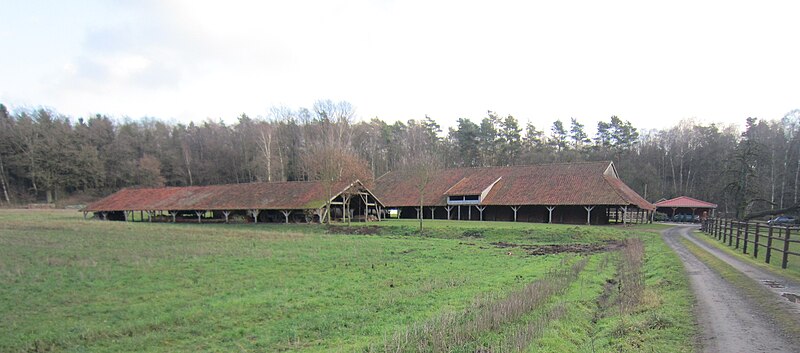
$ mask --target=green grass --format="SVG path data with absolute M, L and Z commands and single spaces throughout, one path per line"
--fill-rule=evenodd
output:
M 255 351 L 342 352 L 359 351 L 383 342 L 387 336 L 445 313 L 467 311 L 478 298 L 503 298 L 533 282 L 546 280 L 547 274 L 577 260 L 573 254 L 527 257 L 519 249 L 499 249 L 489 244 L 496 241 L 524 243 L 585 243 L 624 238 L 633 232 L 619 228 L 492 222 L 425 221 L 426 236 L 416 236 L 416 222 L 398 220 L 369 224 L 381 226 L 380 236 L 328 234 L 324 225 L 253 225 L 138 223 L 84 221 L 78 211 L 1 210 L 0 219 L 0 351 L 62 351 L 87 352 L 136 351 L 161 352 L 188 351 Z M 581 302 L 590 309 L 598 290 L 613 271 L 606 254 L 594 254 L 577 279 L 547 300 L 547 304 L 495 331 L 483 332 L 476 342 L 490 345 L 507 342 L 506 333 L 565 302 Z M 683 307 L 671 302 L 687 297 L 663 283 L 683 283 L 672 278 L 670 256 L 658 254 L 664 244 L 650 236 L 645 268 L 652 272 L 653 295 L 662 298 L 656 305 L 643 307 L 642 315 L 661 310 L 677 311 Z M 592 323 L 556 320 L 544 326 L 541 338 L 552 340 L 560 325 L 588 326 Z M 672 341 L 679 331 L 663 337 L 655 330 L 646 342 Z M 556 346 L 543 346 L 545 351 L 562 351 Z M 565 315 L 579 315 L 570 306 Z
M 765 264 L 766 248 L 766 230 L 763 234 L 759 240 L 759 249 L 758 258 L 753 257 L 753 248 L 754 244 L 748 242 L 748 254 L 742 254 L 744 241 L 743 234 L 740 238 L 740 248 L 738 249 L 727 245 L 727 242 L 723 244 L 721 240 L 717 240 L 713 235 L 697 231 L 696 230 L 697 238 L 708 244 L 740 259 L 760 267 L 766 270 L 774 272 L 784 276 L 790 277 L 797 281 L 800 281 L 800 256 L 794 255 L 789 255 L 786 269 L 781 269 L 783 252 L 773 250 L 771 254 L 770 264 Z M 784 240 L 773 239 L 772 247 L 783 250 Z M 800 253 L 800 243 L 790 243 L 790 252 Z M 790 238 L 795 240 L 800 239 L 800 234 L 791 233 Z M 783 237 L 776 232 L 772 237 Z M 748 240 L 753 241 L 752 234 Z M 734 246 L 736 241 L 734 232 Z

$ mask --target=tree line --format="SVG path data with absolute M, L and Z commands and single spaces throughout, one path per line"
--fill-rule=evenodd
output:
M 641 130 L 616 115 L 599 122 L 592 137 L 578 119 L 556 120 L 549 126 L 522 125 L 513 115 L 502 116 L 490 110 L 478 122 L 464 117 L 445 132 L 431 116 L 389 124 L 377 118 L 357 121 L 352 104 L 322 99 L 309 108 L 274 107 L 266 117 L 239 116 L 233 124 L 209 120 L 196 124 L 173 123 L 153 118 L 116 120 L 104 115 L 74 118 L 46 109 L 23 109 L 11 112 L 0 103 L 0 184 L 6 205 L 43 201 L 50 202 L 78 197 L 98 197 L 128 186 L 182 186 L 263 181 L 332 180 L 345 176 L 372 180 L 389 171 L 411 169 L 420 161 L 436 160 L 435 167 L 505 166 L 542 163 L 614 160 L 624 181 L 650 201 L 686 195 L 720 204 L 720 211 L 739 217 L 758 211 L 787 208 L 800 203 L 800 110 L 793 110 L 778 120 L 747 118 L 744 131 L 732 126 L 685 120 L 667 129 Z

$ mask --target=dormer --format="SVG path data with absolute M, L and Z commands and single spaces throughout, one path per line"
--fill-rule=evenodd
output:
M 495 178 L 487 175 L 473 175 L 462 179 L 445 192 L 447 199 L 447 204 L 452 205 L 479 205 L 491 190 L 494 185 L 502 179 L 502 177 Z

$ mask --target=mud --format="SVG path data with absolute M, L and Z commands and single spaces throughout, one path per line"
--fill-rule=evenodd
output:
M 365 235 L 376 235 L 381 233 L 381 227 L 377 226 L 349 226 L 331 225 L 326 227 L 326 232 L 332 234 L 342 234 Z
M 523 250 L 529 255 L 536 256 L 552 254 L 567 253 L 592 254 L 620 249 L 624 247 L 624 242 L 618 241 L 610 242 L 591 244 L 558 244 L 536 245 L 517 244 L 504 242 L 496 242 L 491 244 L 499 248 L 519 248 Z

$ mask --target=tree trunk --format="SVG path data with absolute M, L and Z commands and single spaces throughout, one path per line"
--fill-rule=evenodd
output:
M 2 185 L 4 198 L 7 204 L 11 204 L 9 195 L 8 191 L 8 187 L 5 175 L 4 165 L 3 163 L 2 156 L 0 156 L 0 184 Z

